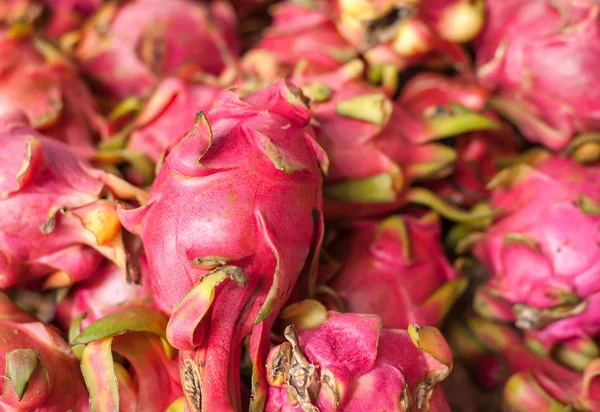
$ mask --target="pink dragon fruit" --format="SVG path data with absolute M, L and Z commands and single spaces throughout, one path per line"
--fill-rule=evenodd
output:
M 517 154 L 518 142 L 517 138 L 508 125 L 503 125 L 502 129 L 497 131 L 475 132 L 464 135 L 458 136 L 456 140 L 456 164 L 452 175 L 442 181 L 434 182 L 431 188 L 442 198 L 453 204 L 464 206 L 472 206 L 479 202 L 484 201 L 489 196 L 488 183 L 501 171 L 501 162 Z
M 122 268 L 127 266 L 126 247 L 117 214 L 115 198 L 143 202 L 147 194 L 112 175 L 93 168 L 81 157 L 62 143 L 48 138 L 31 129 L 23 113 L 17 112 L 0 118 L 0 141 L 5 154 L 4 161 L 0 162 L 0 246 L 0 290 L 17 285 L 51 287 L 67 286 L 90 276 L 97 270 L 103 255 Z
M 326 311 L 324 307 L 311 304 L 312 312 L 303 315 L 301 323 L 305 329 L 300 329 L 299 335 L 292 324 L 285 329 L 286 342 L 272 349 L 267 359 L 267 375 L 269 384 L 268 399 L 265 411 L 312 411 L 397 411 L 416 410 L 445 411 L 450 410 L 440 390 L 436 388 L 436 384 L 446 378 L 452 369 L 452 356 L 444 339 L 438 329 L 410 324 L 408 330 L 394 329 L 382 329 L 382 320 L 376 315 L 346 314 Z M 295 305 L 307 305 L 305 301 Z
M 345 310 L 354 313 L 369 313 L 381 316 L 384 328 L 406 328 L 410 322 L 425 326 L 439 326 L 445 315 L 466 287 L 466 278 L 459 278 L 446 259 L 440 240 L 440 229 L 439 218 L 433 213 L 419 219 L 409 216 L 392 216 L 380 221 L 355 221 L 350 228 L 339 231 L 338 235 L 328 250 L 331 257 L 340 264 L 328 286 L 341 298 Z
M 224 3 L 213 3 L 208 7 L 200 3 L 183 0 L 170 0 L 167 8 L 162 0 L 137 0 L 118 8 L 115 3 L 110 3 L 100 10 L 82 30 L 79 42 L 74 51 L 85 73 L 92 77 L 101 91 L 114 98 L 147 95 L 162 77 L 171 75 L 190 79 L 197 73 L 219 74 L 232 63 L 237 52 L 236 19 L 232 9 Z
M 129 308 L 106 316 L 97 320 L 78 334 L 79 325 L 75 323 L 70 330 L 71 345 L 81 360 L 81 368 L 90 396 L 90 410 L 95 411 L 109 411 L 132 412 L 138 411 L 159 412 L 175 410 L 183 411 L 183 394 L 178 372 L 178 364 L 176 351 L 166 343 L 166 335 L 167 317 L 158 311 L 146 308 Z M 180 406 L 176 410 L 174 404 Z M 119 356 L 114 358 L 113 353 Z
M 251 355 L 253 362 L 253 407 L 260 409 L 264 399 L 265 384 L 262 374 L 271 326 L 302 270 L 309 270 L 315 262 L 322 232 L 321 195 L 322 174 L 319 166 L 326 168 L 326 157 L 313 139 L 309 126 L 310 115 L 300 96 L 295 94 L 283 81 L 241 100 L 232 93 L 226 91 L 208 114 L 211 125 L 201 113 L 192 131 L 172 147 L 152 187 L 148 204 L 136 210 L 121 210 L 120 216 L 124 226 L 141 236 L 154 277 L 155 299 L 173 312 L 167 330 L 168 341 L 181 351 L 182 380 L 189 410 L 240 410 L 239 368 L 242 341 L 251 333 Z
M 427 62 L 438 64 L 440 59 L 452 61 L 454 65 L 461 67 L 468 65 L 468 59 L 462 48 L 455 43 L 468 41 L 478 33 L 483 21 L 483 8 L 471 5 L 468 0 L 437 0 L 423 1 L 420 6 L 418 1 L 399 2 L 392 0 L 369 1 L 365 0 L 338 0 L 334 2 L 337 25 L 342 35 L 361 52 L 369 63 L 375 66 L 392 66 L 402 70 L 411 65 Z
M 261 40 L 252 51 L 245 56 L 245 63 L 248 67 L 255 62 L 254 69 L 265 80 L 273 80 L 276 75 L 290 75 L 299 63 L 305 66 L 305 71 L 309 74 L 316 74 L 325 73 L 337 69 L 357 55 L 355 50 L 340 36 L 330 16 L 329 5 L 324 1 L 305 2 L 289 1 L 274 6 L 273 23 L 265 32 Z M 276 64 L 266 64 L 272 59 Z
M 600 126 L 600 91 L 596 86 L 600 81 L 600 74 L 596 68 L 596 59 L 600 59 L 600 6 L 596 0 L 569 1 L 529 0 L 493 0 L 487 2 L 489 21 L 475 44 L 479 77 L 499 94 L 493 102 L 493 107 L 517 125 L 526 137 L 533 142 L 540 143 L 554 150 L 565 149 L 574 133 L 598 130 Z
M 134 131 L 130 136 L 128 148 L 146 154 L 152 161 L 156 163 L 173 141 L 177 141 L 184 137 L 194 125 L 195 114 L 200 111 L 207 113 L 211 107 L 221 89 L 219 87 L 208 84 L 196 83 L 187 83 L 177 78 L 170 78 L 163 81 L 156 89 L 146 104 L 144 109 L 134 122 Z
M 388 98 L 383 90 L 372 86 L 361 80 L 362 66 L 354 60 L 337 72 L 317 77 L 313 76 L 307 81 L 298 74 L 294 79 L 313 100 L 310 106 L 313 117 L 318 124 L 317 131 L 318 140 L 329 156 L 331 163 L 324 190 L 326 200 L 325 211 L 327 219 L 343 219 L 382 214 L 395 210 L 411 199 L 406 190 L 414 181 L 445 176 L 451 172 L 455 157 L 454 151 L 446 146 L 431 141 L 475 129 L 488 129 L 497 127 L 496 122 L 484 116 L 466 109 L 455 112 L 447 110 L 439 117 L 435 108 L 462 94 L 455 88 L 447 87 L 448 93 L 443 91 L 433 97 L 426 93 L 420 94 L 416 87 L 411 88 L 411 94 L 400 99 L 409 108 Z M 485 100 L 479 89 L 465 89 L 461 100 L 473 107 L 480 107 Z M 434 86 L 437 79 L 434 75 L 430 82 L 423 79 L 422 88 Z M 423 100 L 423 107 L 414 108 L 419 99 Z
M 84 19 L 90 15 L 99 8 L 104 0 L 5 0 L 0 5 L 0 22 L 13 29 L 17 29 L 30 30 L 27 26 L 32 24 L 41 26 L 44 37 L 51 39 L 57 39 L 62 35 L 72 30 L 79 28 L 83 23 Z
M 456 136 L 456 164 L 452 175 L 447 179 L 435 182 L 431 185 L 437 194 L 455 204 L 471 206 L 487 197 L 488 193 L 486 185 L 499 171 L 497 161 L 502 158 L 517 155 L 518 141 L 510 126 L 498 122 L 499 129 L 473 132 Z M 431 73 L 421 73 L 412 78 L 405 86 L 399 101 L 413 116 L 436 119 L 443 124 L 444 117 L 450 114 L 459 115 L 460 122 L 455 122 L 455 133 L 461 133 L 460 127 L 465 131 L 465 124 L 473 127 L 474 123 L 484 118 L 469 116 L 465 109 L 484 114 L 488 121 L 498 120 L 495 114 L 486 109 L 489 95 L 477 80 L 466 74 L 453 78 Z
M 483 374 L 479 376 L 479 382 L 486 381 L 486 377 L 493 369 L 489 360 L 493 359 L 502 364 L 501 375 L 493 378 L 501 378 L 495 383 L 504 385 L 504 402 L 508 410 L 530 412 L 568 409 L 569 404 L 577 410 L 595 411 L 600 410 L 600 395 L 597 390 L 600 373 L 600 358 L 598 358 L 598 348 L 594 345 L 578 346 L 577 352 L 565 353 L 579 364 L 575 371 L 572 363 L 570 368 L 547 355 L 539 355 L 526 346 L 517 332 L 508 326 L 493 323 L 474 316 L 466 317 L 466 322 L 453 324 L 448 334 L 449 340 L 455 354 L 459 359 Z M 555 354 L 565 359 L 564 353 L 557 350 Z M 482 355 L 488 357 L 488 362 L 482 359 Z
M 596 279 L 598 267 L 600 233 L 596 230 L 600 222 L 599 167 L 584 167 L 569 158 L 551 157 L 546 154 L 531 160 L 533 165 L 520 164 L 502 171 L 492 182 L 491 207 L 502 212 L 483 234 L 472 234 L 466 241 L 473 244 L 474 253 L 488 269 L 492 279 L 475 300 L 475 307 L 483 316 L 516 322 L 517 327 L 530 331 L 533 339 L 547 349 L 564 340 L 596 335 L 600 330 L 600 286 Z
M 68 329 L 73 322 L 85 312 L 85 318 L 80 321 L 80 325 L 85 328 L 97 320 L 109 314 L 133 307 L 153 307 L 151 280 L 146 257 L 140 257 L 140 271 L 141 275 L 138 283 L 128 281 L 125 271 L 112 264 L 106 264 L 101 268 L 90 278 L 76 285 L 56 308 L 56 315 L 55 322 L 64 329 Z
M 42 324 L 13 304 L 7 296 L 0 291 L 0 365 L 0 410 L 8 412 L 15 411 L 29 411 L 48 412 L 74 410 L 84 412 L 88 410 L 88 397 L 77 359 L 69 347 L 55 328 Z
M 85 19 L 100 8 L 104 0 L 40 0 L 49 11 L 50 18 L 48 23 L 45 26 L 43 32 L 46 37 L 52 39 L 58 38 L 62 35 L 81 27 Z
M 80 79 L 74 66 L 51 45 L 41 40 L 33 40 L 0 36 L 0 54 L 2 58 L 0 65 L 0 116 L 18 109 L 25 111 L 32 126 L 50 137 L 63 141 L 88 157 L 94 152 L 94 140 L 106 133 L 105 122 L 97 111 L 93 98 L 84 82 Z

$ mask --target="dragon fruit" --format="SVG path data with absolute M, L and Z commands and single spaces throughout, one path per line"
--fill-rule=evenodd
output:
M 70 330 L 71 344 L 81 360 L 81 368 L 90 396 L 90 410 L 95 411 L 110 411 L 133 412 L 137 411 L 164 412 L 174 404 L 182 403 L 183 394 L 178 372 L 177 352 L 165 342 L 166 336 L 167 316 L 155 310 L 146 308 L 129 308 L 108 315 L 95 321 L 78 334 L 79 324 L 75 323 Z M 183 411 L 183 406 L 178 409 Z
M 455 43 L 465 42 L 477 35 L 483 23 L 483 8 L 472 4 L 466 0 L 437 0 L 423 1 L 420 6 L 418 1 L 399 2 L 390 0 L 373 1 L 363 0 L 336 0 L 335 5 L 336 22 L 341 34 L 364 55 L 367 61 L 374 66 L 393 66 L 400 70 L 416 64 L 450 59 L 454 65 L 461 67 L 468 65 L 468 59 L 462 48 Z
M 93 78 L 102 92 L 113 98 L 147 95 L 163 76 L 175 76 L 190 79 L 197 73 L 219 75 L 233 62 L 238 48 L 235 36 L 236 19 L 232 9 L 224 3 L 213 3 L 209 7 L 200 3 L 183 0 L 170 0 L 167 8 L 162 0 L 137 0 L 118 8 L 114 2 L 104 6 L 81 31 L 79 41 L 73 52 L 82 66 L 84 72 Z
M 446 199 L 450 203 L 463 206 L 472 206 L 487 199 L 489 195 L 488 184 L 501 170 L 502 162 L 516 155 L 519 142 L 517 137 L 508 125 L 504 125 L 500 130 L 477 132 L 461 135 L 456 138 L 456 164 L 452 175 L 445 179 L 433 183 L 432 188 L 442 199 Z
M 173 141 L 179 141 L 193 127 L 195 114 L 200 111 L 207 113 L 211 107 L 221 89 L 214 85 L 198 83 L 187 83 L 177 78 L 169 78 L 160 83 L 148 101 L 144 109 L 136 119 L 133 126 L 134 130 L 129 139 L 128 148 L 146 154 L 152 161 L 156 163 Z
M 392 101 L 382 89 L 372 86 L 360 79 L 362 67 L 360 62 L 353 61 L 336 72 L 316 77 L 312 76 L 308 81 L 298 74 L 294 79 L 313 100 L 310 106 L 313 117 L 318 124 L 317 131 L 318 140 L 329 156 L 331 163 L 324 190 L 326 219 L 343 219 L 387 213 L 405 204 L 411 197 L 406 190 L 415 180 L 441 177 L 450 174 L 455 158 L 455 152 L 447 146 L 431 141 L 476 129 L 488 129 L 497 127 L 496 121 L 467 109 L 455 112 L 448 110 L 439 116 L 434 116 L 436 107 L 455 97 L 461 96 L 461 92 L 448 86 L 448 99 L 440 97 L 444 92 L 431 96 L 427 93 L 420 94 L 416 87 L 411 88 L 411 94 L 400 99 L 400 103 Z M 462 100 L 474 107 L 480 107 L 486 102 L 479 89 L 465 90 Z M 435 85 L 435 76 L 430 83 L 423 79 L 422 88 Z M 416 107 L 419 100 L 423 100 L 423 107 Z M 401 104 L 405 100 L 407 108 Z
M 530 338 L 549 350 L 555 343 L 570 339 L 596 335 L 600 330 L 600 286 L 595 278 L 598 268 L 598 242 L 600 238 L 597 228 L 600 221 L 599 168 L 595 166 L 585 167 L 568 158 L 554 157 L 544 154 L 530 160 L 530 165 L 521 163 L 502 171 L 492 182 L 491 207 L 501 211 L 486 232 L 469 236 L 463 241 L 472 245 L 475 254 L 487 268 L 491 276 L 489 283 L 481 289 L 474 305 L 482 316 L 515 322 L 517 327 L 529 331 Z
M 51 39 L 56 39 L 72 30 L 79 28 L 83 23 L 84 19 L 90 15 L 99 8 L 104 0 L 5 0 L 0 5 L 0 22 L 9 27 L 15 28 L 21 25 L 21 29 L 28 29 L 26 25 L 36 24 L 40 23 L 44 37 Z
M 240 410 L 239 375 L 242 340 L 251 333 L 251 355 L 253 362 L 253 406 L 259 411 L 264 400 L 265 383 L 262 374 L 271 326 L 301 272 L 310 269 L 316 262 L 322 229 L 321 201 L 322 173 L 318 166 L 326 168 L 326 157 L 314 140 L 309 127 L 310 115 L 302 99 L 282 81 L 240 100 L 233 93 L 225 92 L 209 113 L 210 124 L 201 113 L 192 131 L 172 147 L 151 189 L 149 202 L 139 209 L 119 211 L 124 226 L 141 236 L 154 277 L 155 299 L 172 312 L 167 331 L 169 342 L 180 351 L 183 385 L 189 410 Z
M 329 5 L 324 1 L 318 1 L 303 3 L 295 1 L 289 1 L 276 5 L 273 12 L 273 24 L 265 32 L 261 40 L 245 58 L 246 66 L 251 62 L 256 63 L 255 70 L 266 80 L 273 80 L 275 75 L 289 75 L 301 63 L 309 74 L 325 73 L 337 69 L 357 55 L 355 50 L 340 36 L 330 16 Z M 276 64 L 265 64 L 270 60 L 274 60 Z
M 396 329 L 383 329 L 381 319 L 375 315 L 328 313 L 324 307 L 313 301 L 310 312 L 300 318 L 302 326 L 298 334 L 294 325 L 287 326 L 284 334 L 286 342 L 272 349 L 267 359 L 267 375 L 269 384 L 268 399 L 265 411 L 384 411 L 426 410 L 437 411 L 446 411 L 450 410 L 440 390 L 436 388 L 436 384 L 446 378 L 452 369 L 452 356 L 444 339 L 438 329 L 410 324 L 408 330 Z M 306 301 L 295 304 L 306 306 Z
M 135 268 L 127 263 L 127 242 L 123 242 L 123 235 L 117 214 L 115 198 L 143 202 L 147 194 L 112 175 L 93 168 L 80 156 L 62 143 L 48 138 L 33 130 L 28 124 L 24 113 L 16 112 L 0 118 L 0 141 L 5 154 L 4 161 L 0 163 L 0 242 L 0 290 L 17 285 L 32 287 L 63 287 L 82 280 L 96 272 L 103 255 L 122 268 L 128 267 L 133 276 Z
M 457 359 L 467 364 L 476 374 L 480 383 L 504 385 L 504 404 L 511 410 L 527 412 L 554 410 L 562 410 L 571 405 L 577 410 L 595 411 L 600 409 L 600 395 L 597 390 L 600 364 L 598 349 L 594 344 L 579 345 L 576 351 L 570 351 L 565 347 L 561 348 L 562 352 L 578 363 L 578 368 L 572 363 L 568 366 L 546 354 L 539 354 L 527 347 L 519 334 L 510 327 L 484 320 L 475 316 L 468 316 L 464 322 L 454 323 L 448 333 L 449 342 Z M 566 355 L 557 350 L 554 355 Z
M 494 0 L 486 2 L 490 19 L 475 44 L 478 73 L 484 84 L 497 91 L 498 96 L 492 102 L 495 109 L 518 126 L 525 136 L 533 142 L 540 143 L 554 150 L 563 150 L 576 133 L 598 130 L 600 126 L 600 92 L 596 86 L 600 81 L 600 74 L 596 68 L 596 59 L 600 59 L 600 48 L 597 43 L 600 38 L 600 5 L 594 0 L 569 1 L 527 0 Z
M 440 242 L 440 225 L 438 215 L 430 214 L 420 218 L 404 215 L 391 216 L 381 221 L 355 221 L 350 228 L 339 231 L 333 243 L 327 250 L 339 268 L 333 275 L 332 280 L 328 285 L 341 299 L 345 310 L 354 313 L 369 313 L 381 316 L 384 328 L 406 328 L 411 323 L 427 326 L 439 326 L 445 315 L 466 287 L 466 278 L 459 278 L 446 259 Z M 331 263 L 324 268 L 332 267 Z
M 74 286 L 56 308 L 56 317 L 54 321 L 65 330 L 85 312 L 86 317 L 79 322 L 84 329 L 97 320 L 107 315 L 132 307 L 144 307 L 153 308 L 151 281 L 146 257 L 140 257 L 140 278 L 137 283 L 128 281 L 125 271 L 111 263 L 103 266 L 90 278 Z
M 32 40 L 26 38 L 0 37 L 0 54 L 2 58 L 0 65 L 0 116 L 18 109 L 25 111 L 32 126 L 50 137 L 63 141 L 84 155 L 89 156 L 94 152 L 94 141 L 106 132 L 105 122 L 97 111 L 93 98 L 84 82 L 79 78 L 76 70 L 71 63 L 48 43 L 38 39 Z
M 42 324 L 13 304 L 7 296 L 0 291 L 0 365 L 0 410 L 5 411 L 65 411 L 69 410 L 88 411 L 88 397 L 77 359 L 67 344 L 55 328 Z

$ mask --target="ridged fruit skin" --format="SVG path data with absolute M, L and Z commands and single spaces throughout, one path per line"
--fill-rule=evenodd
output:
M 302 270 L 310 268 L 318 252 L 322 229 L 322 172 L 318 165 L 326 169 L 326 157 L 315 141 L 309 126 L 310 116 L 301 96 L 296 94 L 283 81 L 241 100 L 232 93 L 225 92 L 207 115 L 211 124 L 200 114 L 193 130 L 172 147 L 152 187 L 148 204 L 136 210 L 120 210 L 120 216 L 125 227 L 141 236 L 154 277 L 155 299 L 172 312 L 167 335 L 172 345 L 181 350 L 182 377 L 189 407 L 211 410 L 240 410 L 239 377 L 241 343 L 251 333 L 251 355 L 255 368 L 253 374 L 254 402 L 264 401 L 264 380 L 260 376 L 266 353 L 271 326 Z
M 437 215 L 431 214 L 419 218 L 407 215 L 396 215 L 380 220 L 354 221 L 351 227 L 339 231 L 336 238 L 327 248 L 328 255 L 339 264 L 328 285 L 342 300 L 345 312 L 377 314 L 381 316 L 384 328 L 407 328 L 410 322 L 423 326 L 440 326 L 444 317 L 466 286 L 466 279 L 460 279 L 446 258 L 440 240 L 440 223 Z
M 180 140 L 194 125 L 195 115 L 200 111 L 207 113 L 221 90 L 218 86 L 200 83 L 189 83 L 177 78 L 168 78 L 161 82 L 157 87 L 145 105 L 143 110 L 136 119 L 134 125 L 135 129 L 129 139 L 128 148 L 146 154 L 155 164 L 170 146 L 171 142 Z
M 25 112 L 32 126 L 52 138 L 63 141 L 84 155 L 89 156 L 93 154 L 95 141 L 106 133 L 106 124 L 97 110 L 96 104 L 87 86 L 80 78 L 76 67 L 51 44 L 39 39 L 15 38 L 0 35 L 0 54 L 2 58 L 0 65 L 0 116 L 19 109 Z
M 497 162 L 503 158 L 518 155 L 519 142 L 510 125 L 499 122 L 498 116 L 487 108 L 491 95 L 473 75 L 466 73 L 453 77 L 449 77 L 434 73 L 419 73 L 406 83 L 398 100 L 407 111 L 415 117 L 421 117 L 425 119 L 441 119 L 466 109 L 479 114 L 497 123 L 497 127 L 489 130 L 475 131 L 458 134 L 455 138 L 456 162 L 452 174 L 444 179 L 428 184 L 438 195 L 451 203 L 469 207 L 487 198 L 489 192 L 486 187 L 489 182 L 500 170 Z M 465 117 L 464 125 L 468 125 L 472 120 Z
M 130 306 L 96 320 L 79 333 L 79 324 L 73 324 L 69 330 L 71 344 L 81 361 L 81 369 L 90 397 L 90 410 L 116 410 L 126 412 L 144 411 L 153 412 L 165 412 L 172 404 L 179 404 L 178 408 L 173 407 L 175 411 L 182 411 L 185 403 L 178 373 L 178 365 L 177 352 L 166 341 L 165 332 L 168 320 L 167 316 L 157 310 Z
M 113 175 L 94 168 L 82 157 L 62 143 L 43 136 L 30 127 L 23 112 L 14 112 L 0 118 L 0 144 L 3 148 L 5 159 L 0 164 L 0 173 L 3 178 L 0 185 L 0 289 L 16 286 L 41 287 L 56 287 L 67 286 L 91 276 L 97 270 L 103 255 L 123 269 L 127 266 L 126 249 L 116 210 L 116 198 L 140 202 L 147 196 L 145 192 L 130 185 Z
M 316 321 L 311 328 L 300 330 L 297 335 L 294 326 L 286 327 L 285 336 L 287 341 L 271 350 L 267 362 L 267 374 L 270 384 L 267 403 L 265 411 L 306 411 L 404 411 L 419 408 L 434 411 L 450 411 L 445 399 L 436 384 L 447 376 L 452 368 L 452 358 L 445 340 L 437 329 L 410 325 L 409 330 L 382 328 L 381 319 L 376 315 L 329 313 L 320 322 Z
M 148 95 L 161 78 L 169 75 L 190 78 L 199 72 L 218 76 L 231 64 L 239 51 L 235 35 L 237 23 L 233 10 L 225 3 L 217 2 L 207 6 L 200 3 L 183 0 L 171 0 L 165 9 L 163 0 L 137 0 L 119 7 L 110 3 L 100 10 L 81 31 L 80 40 L 73 53 L 82 66 L 82 70 L 96 82 L 99 89 L 109 97 L 118 98 Z
M 571 1 L 525 0 L 495 0 L 486 2 L 489 18 L 483 31 L 475 43 L 478 73 L 483 82 L 499 94 L 495 108 L 517 125 L 526 137 L 533 142 L 542 144 L 555 151 L 564 149 L 574 135 L 581 132 L 594 131 L 600 127 L 600 92 L 596 86 L 600 81 L 600 74 L 595 67 L 600 58 L 600 5 L 594 0 Z
M 515 322 L 518 327 L 531 331 L 533 336 L 546 347 L 567 339 L 594 336 L 600 331 L 600 286 L 595 278 L 599 267 L 600 188 L 599 184 L 600 168 L 583 166 L 570 159 L 556 156 L 543 156 L 531 165 L 521 164 L 502 171 L 492 183 L 491 207 L 501 212 L 486 231 L 472 238 L 474 253 L 485 265 L 492 278 L 481 291 L 475 305 L 482 315 Z
M 328 2 L 320 1 L 303 3 L 287 1 L 274 7 L 272 12 L 273 24 L 265 31 L 264 36 L 249 55 L 253 55 L 257 61 L 256 66 L 265 65 L 266 57 L 272 57 L 282 73 L 290 75 L 299 63 L 306 64 L 306 71 L 310 74 L 326 73 L 339 68 L 354 57 L 357 52 L 339 34 L 331 17 L 330 6 Z M 258 72 L 261 67 L 255 68 Z
M 128 280 L 125 271 L 110 263 L 104 265 L 90 278 L 78 284 L 69 291 L 69 295 L 60 302 L 56 308 L 55 323 L 65 330 L 80 316 L 85 312 L 86 316 L 81 321 L 81 327 L 85 328 L 95 321 L 107 315 L 132 307 L 145 307 L 150 308 L 154 307 L 152 296 L 151 278 L 147 261 L 144 257 L 140 257 L 140 270 L 141 276 L 137 283 L 132 280 Z
M 371 85 L 362 79 L 363 62 L 354 60 L 337 71 L 317 76 L 304 76 L 301 72 L 296 74 L 293 79 L 313 99 L 310 104 L 311 113 L 316 123 L 315 127 L 318 140 L 330 158 L 330 166 L 324 190 L 326 220 L 339 220 L 382 215 L 397 209 L 407 202 L 407 190 L 417 180 L 439 179 L 451 173 L 456 157 L 454 150 L 448 146 L 433 141 L 440 138 L 479 129 L 488 129 L 496 126 L 494 121 L 477 112 L 485 103 L 487 94 L 479 87 L 458 87 L 442 76 L 434 75 L 423 76 L 395 101 L 388 97 L 388 91 Z M 450 107 L 453 102 L 462 106 L 465 110 L 453 111 Z
M 16 411 L 55 412 L 70 410 L 88 412 L 88 395 L 86 391 L 83 378 L 79 370 L 79 362 L 66 341 L 60 336 L 59 331 L 38 321 L 14 305 L 6 295 L 0 292 L 0 360 L 0 410 L 8 412 Z M 23 379 L 27 384 L 20 401 L 12 382 L 17 382 Z M 11 370 L 15 371 L 22 370 L 13 375 L 7 370 L 7 362 L 12 365 Z M 28 380 L 23 370 L 33 371 Z M 13 379 L 4 378 L 8 375 Z

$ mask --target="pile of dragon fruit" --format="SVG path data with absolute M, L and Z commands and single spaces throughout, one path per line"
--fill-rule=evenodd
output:
M 197 0 L 0 0 L 0 412 L 191 412 L 600 411 L 600 2 L 594 0 Z

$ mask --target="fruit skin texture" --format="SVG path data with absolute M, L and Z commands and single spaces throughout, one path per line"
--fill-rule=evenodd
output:
M 79 363 L 68 344 L 62 338 L 56 329 L 39 322 L 13 304 L 7 296 L 0 292 L 0 358 L 0 409 L 7 412 L 23 410 L 41 412 L 57 412 L 69 410 L 88 411 L 88 396 L 79 368 Z M 23 382 L 27 384 L 20 400 L 13 382 Z M 7 362 L 12 365 L 11 370 L 18 371 L 13 374 L 7 370 Z M 27 378 L 26 370 L 34 372 Z M 12 379 L 5 378 L 8 374 Z
M 214 3 L 209 6 L 183 0 L 171 0 L 165 9 L 163 0 L 137 0 L 117 9 L 115 4 L 105 5 L 82 30 L 80 42 L 73 53 L 82 66 L 83 71 L 96 81 L 101 91 L 111 97 L 146 96 L 162 77 L 170 75 L 187 78 L 201 72 L 218 75 L 232 62 L 238 48 L 235 32 L 237 23 L 233 10 L 224 3 Z M 99 31 L 99 27 L 108 31 Z
M 159 84 L 146 104 L 144 109 L 135 120 L 135 130 L 130 137 L 128 148 L 144 153 L 155 163 L 159 160 L 171 143 L 180 139 L 193 127 L 195 114 L 201 111 L 207 113 L 210 109 L 221 89 L 213 85 L 197 83 L 188 83 L 176 78 L 168 78 Z
M 163 313 L 149 308 L 129 307 L 102 317 L 86 327 L 80 334 L 79 325 L 75 324 L 68 330 L 71 344 L 81 361 L 81 368 L 90 396 L 90 409 L 94 411 L 99 410 L 132 412 L 136 411 L 163 412 L 183 395 L 178 374 L 177 352 L 165 342 L 165 332 L 168 319 Z
M 449 374 L 452 367 L 452 358 L 445 340 L 437 329 L 410 325 L 409 330 L 393 329 L 383 329 L 381 319 L 374 315 L 329 313 L 322 320 L 311 328 L 299 331 L 297 336 L 294 326 L 288 326 L 285 332 L 286 342 L 272 349 L 267 360 L 267 374 L 270 386 L 265 411 L 356 411 L 377 410 L 396 411 L 414 410 L 450 411 L 441 390 L 434 387 Z
M 517 125 L 527 138 L 557 151 L 565 148 L 575 133 L 597 130 L 600 125 L 600 92 L 596 86 L 600 81 L 600 74 L 596 68 L 600 55 L 600 5 L 594 0 L 571 1 L 525 0 L 495 0 L 486 2 L 490 19 L 475 44 L 479 77 L 488 86 L 497 90 L 498 98 L 494 104 L 495 108 Z
M 484 233 L 473 237 L 475 254 L 485 265 L 492 277 L 474 304 L 481 314 L 509 321 L 516 321 L 516 326 L 531 331 L 545 348 L 566 339 L 593 336 L 600 332 L 599 325 L 600 286 L 596 280 L 600 256 L 598 227 L 600 223 L 599 168 L 583 166 L 567 158 L 544 156 L 531 165 L 521 164 L 501 172 L 494 181 L 491 196 L 491 207 L 502 211 Z M 501 306 L 493 310 L 494 301 Z
M 0 290 L 18 285 L 32 287 L 54 287 L 67 286 L 91 276 L 97 270 L 103 255 L 123 269 L 127 266 L 126 251 L 116 209 L 116 198 L 140 202 L 147 196 L 145 192 L 130 185 L 111 174 L 95 169 L 80 156 L 62 143 L 48 138 L 33 130 L 28 124 L 23 112 L 15 112 L 0 118 L 0 143 L 6 156 L 0 167 L 0 174 L 3 178 L 0 184 Z
M 445 257 L 440 240 L 440 222 L 436 215 L 431 214 L 418 218 L 406 215 L 397 215 L 378 221 L 357 221 L 347 230 L 341 230 L 333 244 L 327 248 L 329 255 L 339 262 L 340 267 L 328 284 L 342 299 L 345 311 L 356 313 L 371 313 L 381 316 L 384 328 L 406 328 L 410 322 L 425 326 L 439 326 L 445 315 L 464 290 L 466 284 L 465 279 L 460 279 Z
M 12 38 L 5 36 L 0 39 L 0 53 L 3 57 L 0 63 L 0 117 L 17 109 L 24 110 L 32 126 L 48 136 L 65 142 L 82 154 L 88 156 L 94 153 L 94 143 L 97 138 L 107 132 L 106 123 L 99 114 L 93 98 L 85 83 L 80 79 L 76 68 L 50 44 L 38 39 Z
M 450 174 L 456 157 L 454 149 L 433 140 L 480 128 L 485 129 L 496 127 L 494 121 L 477 112 L 485 103 L 487 94 L 479 87 L 458 87 L 442 76 L 423 76 L 417 81 L 396 101 L 391 100 L 384 89 L 375 87 L 362 80 L 362 65 L 353 60 L 338 71 L 324 75 L 304 77 L 299 73 L 293 80 L 301 85 L 306 94 L 313 97 L 314 90 L 323 90 L 310 104 L 312 116 L 317 122 L 316 131 L 319 142 L 330 158 L 330 167 L 324 190 L 326 219 L 337 220 L 380 215 L 393 211 L 407 202 L 409 186 L 417 180 L 436 179 Z M 452 101 L 466 107 L 461 112 L 453 112 L 449 107 Z M 437 116 L 439 106 L 444 110 Z
M 170 343 L 181 351 L 182 379 L 190 410 L 237 410 L 241 409 L 239 389 L 240 350 L 243 339 L 251 333 L 251 353 L 254 366 L 253 381 L 255 408 L 264 400 L 264 381 L 261 377 L 271 326 L 281 306 L 288 296 L 303 268 L 309 269 L 314 261 L 322 233 L 321 196 L 322 175 L 319 164 L 326 169 L 326 157 L 315 142 L 309 125 L 310 115 L 302 100 L 283 81 L 241 100 L 232 93 L 225 92 L 209 113 L 210 127 L 204 116 L 199 114 L 195 128 L 171 148 L 152 187 L 148 204 L 136 210 L 120 210 L 120 216 L 125 227 L 141 236 L 154 277 L 153 285 L 156 299 L 163 307 L 173 311 L 167 332 Z

